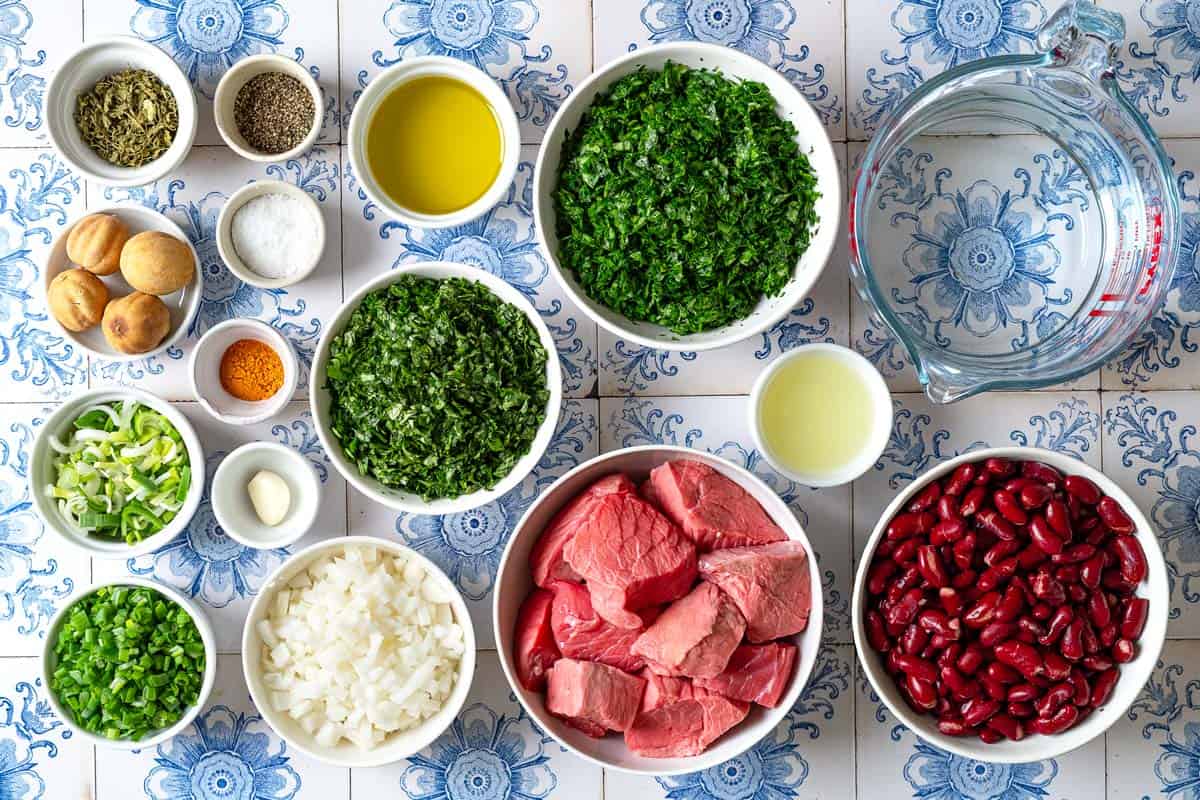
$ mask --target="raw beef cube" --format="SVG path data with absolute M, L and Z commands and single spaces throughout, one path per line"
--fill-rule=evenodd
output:
M 571 567 L 586 580 L 594 608 L 598 614 L 616 626 L 630 629 L 640 627 L 642 622 L 635 612 L 646 607 L 667 603 L 685 594 L 696 578 L 696 550 L 678 528 L 652 506 L 634 494 L 619 492 L 599 498 L 594 504 L 588 519 L 565 545 L 564 555 Z
M 660 675 L 647 668 L 642 670 L 639 674 L 646 682 L 641 705 L 641 712 L 651 711 L 661 706 L 684 700 L 691 700 L 698 694 L 707 694 L 707 690 L 696 690 L 691 679 L 680 677 L 675 677 Z
M 708 465 L 692 460 L 678 460 L 662 464 L 653 470 L 650 477 L 659 508 L 680 527 L 702 553 L 722 548 L 747 546 L 785 540 L 786 536 L 756 500 L 740 486 Z
M 774 642 L 760 645 L 747 644 L 737 648 L 723 672 L 714 678 L 698 679 L 695 685 L 732 699 L 755 703 L 770 708 L 777 706 L 790 681 L 797 656 L 797 647 L 790 643 Z
M 658 616 L 658 608 L 645 609 L 640 615 L 641 625 L 636 629 L 617 628 L 598 616 L 594 610 L 587 589 L 578 584 L 562 581 L 552 583 L 554 598 L 551 615 L 551 624 L 555 643 L 564 656 L 579 660 L 601 662 L 628 672 L 635 672 L 644 666 L 644 659 L 631 654 L 630 649 L 646 625 Z
M 565 719 L 586 733 L 598 729 L 624 731 L 632 724 L 640 706 L 645 680 L 604 664 L 564 658 L 557 661 L 548 674 L 546 705 L 549 712 Z
M 515 632 L 515 659 L 518 678 L 522 686 L 534 692 L 543 689 L 546 682 L 546 673 L 561 656 L 555 641 L 551 625 L 551 613 L 555 595 L 541 588 L 533 590 L 523 603 L 518 614 Z
M 538 586 L 547 587 L 552 580 L 567 580 L 579 582 L 583 579 L 563 559 L 563 548 L 590 516 L 595 500 L 613 493 L 636 494 L 637 488 L 629 478 L 622 474 L 613 474 L 600 479 L 572 499 L 555 515 L 532 548 L 529 559 L 534 581 Z
M 719 550 L 704 555 L 700 561 L 701 572 L 705 579 L 717 585 L 731 598 L 747 621 L 747 638 L 755 644 L 801 632 L 806 627 L 811 606 L 811 580 L 807 554 L 802 543 L 790 540 L 760 546 Z
M 673 676 L 714 677 L 723 671 L 745 632 L 746 623 L 733 602 L 714 584 L 702 582 L 687 595 L 669 606 L 646 630 L 633 645 L 632 654 L 644 657 L 651 670 Z
M 714 694 L 708 693 L 662 706 L 639 714 L 625 734 L 626 745 L 637 755 L 654 758 L 688 757 L 700 754 L 724 733 L 742 721 L 748 713 L 749 705 Z

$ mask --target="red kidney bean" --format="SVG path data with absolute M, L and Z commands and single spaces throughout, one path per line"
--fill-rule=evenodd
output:
M 1132 593 L 1137 585 L 1126 582 L 1119 569 L 1113 568 L 1105 570 L 1102 575 L 1101 584 L 1105 589 L 1111 590 L 1123 595 Z
M 1030 720 L 1026 726 L 1030 732 L 1046 735 L 1052 735 L 1063 732 L 1076 724 L 1079 719 L 1080 713 L 1077 707 L 1073 705 L 1066 705 L 1059 709 L 1052 717 L 1045 719 L 1040 717 Z
M 971 463 L 965 463 L 960 465 L 954 470 L 949 479 L 943 487 L 943 494 L 951 496 L 957 496 L 962 494 L 968 487 L 975 478 L 977 474 L 977 469 L 975 465 Z
M 1045 517 L 1039 514 L 1034 516 L 1027 529 L 1031 542 L 1046 554 L 1052 557 L 1060 554 L 1063 550 L 1064 545 L 1062 540 L 1051 528 Z
M 988 696 L 994 699 L 1002 701 L 1005 699 L 1007 691 L 1005 684 L 986 675 L 982 675 L 976 679 L 980 685 Z
M 1096 676 L 1092 683 L 1092 690 L 1089 702 L 1092 707 L 1098 707 L 1104 705 L 1110 698 L 1119 676 L 1119 670 L 1113 667 L 1109 667 Z
M 964 518 L 972 516 L 978 512 L 984 505 L 986 498 L 986 489 L 981 486 L 976 486 L 967 491 L 958 507 L 957 512 L 959 516 Z
M 999 622 L 1010 622 L 1018 618 L 1024 609 L 1025 605 L 1025 598 L 1019 586 L 1010 583 L 1004 592 L 996 608 L 995 619 Z
M 1039 674 L 1045 668 L 1039 651 L 1030 644 L 1014 640 L 1010 640 L 994 646 L 993 652 L 998 662 L 1012 667 L 1027 677 Z
M 1018 561 L 1021 569 L 1027 571 L 1032 570 L 1047 559 L 1047 553 L 1036 545 L 1031 543 L 1030 545 L 1021 551 L 1018 555 Z
M 917 551 L 917 566 L 922 576 L 928 584 L 937 588 L 942 588 L 949 584 L 950 578 L 943 563 L 938 549 L 932 545 L 921 545 Z
M 937 500 L 934 510 L 940 521 L 954 521 L 963 519 L 959 499 L 953 496 L 943 495 Z
M 910 538 L 899 542 L 892 554 L 892 560 L 901 565 L 907 565 L 912 563 L 916 559 L 917 552 L 921 544 L 919 538 Z
M 1018 497 L 1023 489 L 1028 486 L 1042 486 L 1037 481 L 1023 476 L 1011 478 L 1004 483 L 1002 487 L 1007 491 Z
M 1116 500 L 1111 497 L 1105 496 L 1097 503 L 1097 514 L 1107 528 L 1118 534 L 1130 534 L 1134 532 L 1135 528 L 1132 520 Z
M 1069 475 L 1064 480 L 1064 487 L 1068 494 L 1075 497 L 1083 504 L 1089 506 L 1094 506 L 1099 503 L 1103 495 L 1094 482 L 1084 476 L 1076 475 Z
M 1102 655 L 1089 655 L 1081 660 L 1080 664 L 1087 670 L 1091 672 L 1102 672 L 1110 668 L 1113 664 L 1112 660 Z
M 1093 557 L 1096 552 L 1096 547 L 1085 542 L 1081 542 L 1064 548 L 1062 552 L 1051 559 L 1054 563 L 1062 565 L 1069 565 L 1078 564 L 1084 562 Z
M 963 722 L 970 727 L 978 727 L 1000 711 L 1003 707 L 1001 701 L 990 697 L 976 697 L 964 702 L 960 708 Z
M 1094 590 L 1098 588 L 1101 582 L 1105 558 L 1103 553 L 1096 553 L 1086 560 L 1080 568 L 1080 580 L 1083 585 L 1090 590 Z
M 1085 602 L 1088 596 L 1088 591 L 1082 585 L 1076 584 L 1072 584 L 1065 587 L 1067 597 L 1072 603 L 1081 604 Z
M 942 650 L 955 640 L 951 638 L 937 633 L 930 636 L 929 644 L 926 649 L 927 653 L 922 657 L 931 657 Z
M 1013 555 L 1022 549 L 1022 543 L 1016 540 L 999 540 L 985 552 L 983 559 L 984 563 L 989 567 L 994 566 L 998 563 Z
M 1013 494 L 1003 489 L 998 489 L 992 493 L 992 502 L 998 512 L 1009 522 L 1014 525 L 1020 526 L 1027 524 L 1029 520 L 1028 514 Z
M 1082 633 L 1084 621 L 1077 617 L 1066 629 L 1059 642 L 1059 653 L 1070 661 L 1077 661 L 1085 655 L 1082 638 Z
M 1120 635 L 1116 623 L 1111 623 L 1098 631 L 1098 637 L 1103 648 L 1110 648 L 1115 642 Z
M 1148 617 L 1149 601 L 1139 597 L 1131 597 L 1126 603 L 1121 618 L 1119 630 L 1121 638 L 1132 641 L 1140 638 L 1145 626 Z
M 938 721 L 937 725 L 939 732 L 946 736 L 957 737 L 967 736 L 973 734 L 973 730 L 964 724 L 961 719 L 955 718 L 942 717 Z
M 908 625 L 915 617 L 924 601 L 922 591 L 916 587 L 906 591 L 894 605 L 887 609 L 886 620 L 889 624 L 898 625 Z
M 1082 671 L 1077 667 L 1073 667 L 1069 679 L 1074 691 L 1072 700 L 1076 706 L 1086 706 L 1089 701 L 1091 693 L 1091 685 Z
M 933 663 L 909 654 L 896 654 L 894 661 L 899 670 L 910 676 L 933 684 L 938 679 L 938 671 Z
M 964 569 L 952 577 L 951 587 L 963 593 L 964 601 L 971 602 L 979 593 L 975 585 L 977 574 L 974 569 Z
M 971 643 L 965 647 L 957 659 L 956 666 L 959 671 L 966 675 L 973 675 L 985 664 L 985 651 L 975 643 Z
M 1064 499 L 1067 505 L 1069 518 L 1073 524 L 1079 521 L 1084 511 L 1084 506 L 1077 496 L 1068 494 L 1064 494 Z
M 957 701 L 961 702 L 979 695 L 981 688 L 977 681 L 969 679 L 952 666 L 945 666 L 940 669 L 939 674 L 941 685 L 947 688 Z
M 1059 681 L 1064 680 L 1069 676 L 1071 669 L 1071 663 L 1065 659 L 1058 653 L 1051 650 L 1045 650 L 1043 654 L 1044 673 L 1047 678 L 1052 681 Z
M 1018 637 L 1028 643 L 1032 644 L 1038 641 L 1046 632 L 1046 628 L 1030 616 L 1023 616 L 1018 621 L 1018 628 L 1020 633 L 1025 635 Z
M 992 457 L 985 460 L 984 465 L 984 470 L 992 476 L 1003 478 L 1016 474 L 1018 467 L 1016 463 L 1009 459 L 1001 457 Z
M 995 509 L 991 508 L 983 508 L 975 514 L 975 522 L 979 529 L 995 536 L 999 539 L 1009 540 L 1018 538 L 1014 526 Z
M 1046 570 L 1042 569 L 1035 573 L 1029 580 L 1029 584 L 1035 596 L 1039 599 L 1055 607 L 1062 605 L 1066 600 L 1066 593 L 1061 583 Z
M 1088 597 L 1087 604 L 1089 616 L 1094 626 L 1101 628 L 1109 624 L 1112 615 L 1106 596 L 1100 592 L 1094 592 Z
M 1075 687 L 1070 681 L 1064 681 L 1054 685 L 1033 702 L 1038 718 L 1049 718 L 1061 707 L 1072 700 L 1075 695 Z
M 1100 646 L 1099 640 L 1093 627 L 1089 622 L 1085 621 L 1081 631 L 1081 637 L 1084 648 L 1085 655 L 1092 655 L 1100 651 Z
M 982 628 L 994 620 L 1001 595 L 997 592 L 992 591 L 981 596 L 968 610 L 962 618 L 963 624 L 971 628 Z
M 1040 621 L 1044 621 L 1051 618 L 1056 609 L 1048 604 L 1043 602 L 1036 602 L 1031 608 L 1031 616 Z
M 955 589 L 950 587 L 946 587 L 939 590 L 939 601 L 943 610 L 947 615 L 956 617 L 961 613 L 963 606 L 963 600 L 961 594 Z
M 1062 564 L 1055 569 L 1053 574 L 1056 579 L 1065 585 L 1075 584 L 1079 582 L 1079 568 L 1074 564 Z
M 998 661 L 991 661 L 985 668 L 984 673 L 989 679 L 994 680 L 1002 684 L 1011 684 L 1019 682 L 1021 678 L 1021 673 L 1008 664 Z
M 929 633 L 914 623 L 907 626 L 907 627 L 898 639 L 898 643 L 903 653 L 911 655 L 919 654 L 925 648 L 929 641 Z
M 1018 720 L 1007 714 L 999 713 L 987 720 L 988 729 L 993 730 L 999 733 L 1007 739 L 1014 741 L 1019 741 L 1024 738 L 1025 734 L 1023 726 Z
M 897 563 L 891 559 L 875 561 L 871 566 L 868 572 L 867 585 L 868 592 L 873 595 L 883 594 L 889 579 L 897 570 Z
M 1003 740 L 1002 734 L 990 728 L 982 727 L 973 730 L 983 744 L 992 744 L 997 743 Z
M 940 498 L 942 493 L 940 484 L 935 481 L 931 483 L 919 492 L 909 503 L 905 509 L 909 512 L 919 512 L 931 509 Z
M 1119 535 L 1113 539 L 1109 546 L 1110 550 L 1119 560 L 1120 574 L 1125 582 L 1135 585 L 1145 579 L 1148 570 L 1146 558 L 1140 543 L 1136 537 L 1131 535 Z
M 872 648 L 881 653 L 885 653 L 891 648 L 891 641 L 886 632 L 882 616 L 876 610 L 868 610 L 864 619 L 868 641 Z
M 974 554 L 977 538 L 973 532 L 968 532 L 960 539 L 952 545 L 953 559 L 957 568 L 964 571 L 970 569 Z
M 935 686 L 932 682 L 922 680 L 911 675 L 907 675 L 904 683 L 909 698 L 917 709 L 926 711 L 931 710 L 936 706 L 938 698 Z
M 1098 526 L 1086 535 L 1085 540 L 1088 543 L 1098 547 L 1104 546 L 1108 542 L 1113 533 L 1103 526 Z
M 1026 719 L 1035 716 L 1036 712 L 1031 702 L 1009 702 L 1006 707 L 1006 711 L 1009 715 L 1019 719 Z
M 1021 464 L 1021 474 L 1045 484 L 1052 490 L 1056 489 L 1061 485 L 1062 475 L 1058 470 L 1042 462 L 1026 461 Z
M 1116 663 L 1122 664 L 1132 661 L 1136 654 L 1136 645 L 1130 639 L 1121 638 L 1114 643 L 1110 650 L 1111 656 Z
M 906 539 L 928 531 L 934 523 L 933 515 L 928 512 L 907 512 L 896 516 L 889 523 L 885 531 L 885 539 L 890 540 L 897 540 Z
M 1031 702 L 1037 699 L 1041 695 L 1041 691 L 1038 687 L 1031 683 L 1021 683 L 1009 687 L 1006 699 L 1010 702 Z
M 1012 637 L 1016 632 L 1017 628 L 1013 623 L 1005 622 L 992 622 L 983 628 L 980 632 L 978 638 L 979 644 L 986 648 L 991 647 Z
M 1064 541 L 1069 541 L 1072 537 L 1072 525 L 1067 504 L 1057 498 L 1047 501 L 1045 513 L 1045 517 L 1052 530 Z
M 959 541 L 967 532 L 967 526 L 964 520 L 960 519 L 941 520 L 935 524 L 930 534 L 930 543 L 934 545 L 950 544 Z
M 1032 510 L 1040 508 L 1046 505 L 1052 498 L 1052 490 L 1044 484 L 1030 482 L 1019 489 L 1018 498 L 1023 506 L 1027 509 Z
M 1043 636 L 1039 637 L 1039 643 L 1045 646 L 1054 645 L 1074 619 L 1074 613 L 1071 607 L 1063 605 L 1057 608 L 1047 623 L 1046 630 Z

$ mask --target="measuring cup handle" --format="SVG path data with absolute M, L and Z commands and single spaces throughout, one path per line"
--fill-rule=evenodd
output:
M 1119 49 L 1125 38 L 1125 25 L 1123 16 L 1116 12 L 1100 8 L 1091 0 L 1068 0 L 1049 18 L 1039 31 L 1037 41 L 1039 50 L 1053 53 L 1060 66 L 1070 66 L 1091 74 L 1097 78 L 1112 75 L 1113 68 L 1119 56 Z

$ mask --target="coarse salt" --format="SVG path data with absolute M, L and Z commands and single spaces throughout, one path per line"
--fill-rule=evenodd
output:
M 250 199 L 234 213 L 231 225 L 231 238 L 237 255 L 249 269 L 263 278 L 272 279 L 288 278 L 307 268 L 317 256 L 316 224 L 306 204 L 294 197 L 280 193 L 267 193 Z

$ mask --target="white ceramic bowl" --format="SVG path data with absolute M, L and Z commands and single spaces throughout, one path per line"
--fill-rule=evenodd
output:
M 284 547 L 295 543 L 313 526 L 319 509 L 321 489 L 320 480 L 310 462 L 292 448 L 273 442 L 251 442 L 238 447 L 223 458 L 215 471 L 211 491 L 211 502 L 215 517 L 222 530 L 235 541 L 252 548 L 265 549 Z M 290 493 L 290 507 L 283 521 L 275 526 L 267 526 L 259 518 L 251 502 L 247 489 L 249 482 L 261 470 L 269 470 L 279 475 L 288 486 Z
M 149 184 L 173 172 L 186 157 L 194 141 L 197 125 L 197 106 L 192 86 L 179 66 L 163 51 L 151 44 L 132 36 L 109 36 L 87 42 L 74 52 L 52 75 L 46 95 L 46 128 L 52 143 L 60 156 L 73 170 L 88 179 L 107 186 L 126 187 Z M 155 74 L 173 92 L 178 110 L 178 130 L 170 147 L 156 160 L 137 168 L 120 167 L 103 160 L 82 141 L 74 121 L 76 98 L 106 76 L 128 68 L 145 69 Z
M 160 297 L 170 312 L 170 328 L 164 340 L 154 349 L 140 354 L 126 354 L 118 351 L 109 344 L 99 324 L 81 332 L 69 331 L 61 325 L 47 309 L 48 316 L 60 334 L 91 355 L 111 361 L 133 361 L 148 358 L 164 351 L 184 338 L 198 311 L 203 295 L 202 268 L 197 251 L 180 227 L 164 215 L 152 209 L 139 205 L 128 204 L 102 207 L 84 213 L 58 235 L 46 261 L 43 278 L 43 296 L 44 300 L 51 282 L 59 273 L 76 267 L 67 256 L 67 239 L 74 226 L 84 217 L 99 213 L 111 214 L 119 218 L 129 227 L 131 236 L 146 231 L 159 231 L 177 238 L 186 244 L 196 263 L 192 280 L 182 289 Z M 107 276 L 98 276 L 108 288 L 111 301 L 132 293 L 133 289 L 119 271 Z
M 94 389 L 82 392 L 59 405 L 38 430 L 34 440 L 29 469 L 30 494 L 36 511 L 47 527 L 61 539 L 94 557 L 112 559 L 129 558 L 149 553 L 166 544 L 185 528 L 195 513 L 201 500 L 205 483 L 205 460 L 200 441 L 192 425 L 178 409 L 155 395 L 132 388 L 116 389 Z M 76 418 L 89 406 L 128 399 L 134 400 L 163 414 L 181 435 L 187 450 L 191 472 L 191 483 L 183 505 L 176 517 L 159 532 L 134 545 L 91 537 L 73 528 L 59 512 L 56 501 L 46 496 L 45 487 L 53 483 L 55 452 L 47 442 L 49 435 L 57 435 L 61 441 Z
M 237 191 L 226 201 L 219 215 L 216 229 L 218 250 L 222 260 L 234 275 L 248 284 L 265 289 L 274 289 L 288 287 L 305 279 L 315 270 L 319 263 L 326 244 L 326 225 L 317 201 L 306 192 L 293 184 L 275 180 L 260 180 L 249 183 Z M 256 272 L 245 263 L 238 253 L 232 239 L 232 223 L 237 211 L 249 201 L 266 194 L 279 194 L 294 198 L 299 201 L 307 216 L 306 221 L 314 227 L 317 235 L 317 245 L 309 262 L 300 265 L 296 272 L 286 277 L 278 278 L 265 277 Z
M 215 682 L 217 663 L 217 649 L 214 631 L 206 616 L 196 604 L 171 587 L 151 580 L 130 576 L 125 576 L 83 588 L 66 600 L 52 618 L 47 629 L 40 663 L 41 677 L 49 703 L 57 718 L 80 739 L 97 747 L 121 750 L 150 749 L 184 731 L 207 703 Z M 84 730 L 76 725 L 73 718 L 59 702 L 54 692 L 50 688 L 50 678 L 58 662 L 54 650 L 58 632 L 67 612 L 78 601 L 102 588 L 114 586 L 135 586 L 151 588 L 185 609 L 194 622 L 202 638 L 205 652 L 205 670 L 198 698 L 173 725 L 136 741 L 109 739 Z
M 233 425 L 248 425 L 265 421 L 280 412 L 292 398 L 298 382 L 299 364 L 295 351 L 288 340 L 273 327 L 264 322 L 247 317 L 225 321 L 209 329 L 196 345 L 189 363 L 189 375 L 192 391 L 202 408 L 218 420 Z M 259 401 L 245 401 L 230 395 L 221 384 L 219 371 L 222 356 L 228 347 L 241 339 L 253 339 L 264 342 L 278 354 L 283 364 L 284 375 L 282 387 L 269 398 Z
M 821 646 L 823 615 L 820 569 L 811 542 L 792 511 L 774 491 L 747 470 L 706 452 L 680 447 L 651 445 L 623 449 L 601 455 L 574 468 L 545 490 L 519 521 L 505 549 L 499 567 L 493 604 L 493 623 L 501 665 L 512 690 L 532 719 L 567 749 L 606 768 L 643 775 L 672 775 L 708 769 L 743 753 L 774 729 L 796 703 L 809 679 Z M 636 481 L 644 480 L 655 466 L 677 459 L 691 459 L 709 465 L 745 489 L 792 540 L 801 542 L 808 552 L 813 601 L 807 629 L 791 638 L 799 649 L 794 676 L 778 706 L 770 710 L 754 704 L 747 718 L 699 755 L 686 758 L 647 758 L 634 754 L 617 734 L 594 740 L 546 712 L 543 693 L 526 690 L 517 679 L 513 658 L 514 628 L 519 608 L 534 586 L 528 564 L 530 550 L 554 514 L 587 486 L 606 475 L 623 472 Z
M 317 760 L 340 767 L 376 767 L 400 761 L 427 747 L 451 725 L 466 701 L 475 672 L 476 652 L 475 633 L 465 601 L 445 573 L 422 555 L 393 541 L 369 536 L 334 537 L 313 545 L 291 556 L 270 575 L 250 606 L 244 626 L 241 647 L 244 675 L 253 701 L 268 726 L 293 748 Z M 321 745 L 287 714 L 274 710 L 264 683 L 261 660 L 262 640 L 258 632 L 258 623 L 268 616 L 276 592 L 316 559 L 345 551 L 350 546 L 370 546 L 420 562 L 429 573 L 441 581 L 451 597 L 455 620 L 463 628 L 465 649 L 454 688 L 441 710 L 414 729 L 392 734 L 376 749 L 365 751 L 344 740 L 332 748 Z
M 347 141 L 352 168 L 361 188 L 372 201 L 390 216 L 410 226 L 428 228 L 444 228 L 465 223 L 478 217 L 496 205 L 508 190 L 514 178 L 520 155 L 520 133 L 515 113 L 505 93 L 490 76 L 464 61 L 444 56 L 423 56 L 405 60 L 375 75 L 356 103 L 350 118 Z M 442 76 L 457 79 L 478 91 L 492 106 L 501 130 L 503 154 L 501 168 L 491 187 L 474 203 L 456 212 L 438 215 L 423 214 L 401 206 L 382 191 L 372 175 L 365 153 L 369 123 L 380 103 L 397 86 L 411 80 L 432 76 Z
M 1169 590 L 1165 565 L 1153 527 L 1128 495 L 1102 472 L 1069 455 L 1033 447 L 998 447 L 967 453 L 932 467 L 900 492 L 883 512 L 859 558 L 851 606 L 854 641 L 859 661 L 872 687 L 891 713 L 923 740 L 962 757 L 997 763 L 1024 763 L 1057 757 L 1086 744 L 1122 718 L 1153 672 L 1165 638 L 1168 616 Z M 880 656 L 868 643 L 864 628 L 866 578 L 874 552 L 882 539 L 889 521 L 926 485 L 947 475 L 962 463 L 981 461 L 990 457 L 1039 461 L 1053 466 L 1065 475 L 1081 475 L 1093 481 L 1103 492 L 1117 500 L 1136 525 L 1136 534 L 1145 552 L 1149 569 L 1147 579 L 1139 586 L 1136 595 L 1150 600 L 1150 613 L 1134 659 L 1120 667 L 1120 678 L 1108 703 L 1071 729 L 1055 736 L 1029 735 L 1019 741 L 1004 740 L 988 745 L 976 738 L 945 736 L 938 731 L 935 716 L 916 714 L 905 702 L 892 678 L 886 673 Z
M 277 54 L 263 54 L 246 57 L 236 62 L 224 73 L 214 92 L 213 111 L 217 128 L 224 142 L 241 157 L 258 162 L 281 162 L 298 157 L 311 148 L 319 135 L 324 109 L 324 102 L 320 87 L 306 68 L 295 60 Z M 234 106 L 239 92 L 248 81 L 260 74 L 269 72 L 280 72 L 295 78 L 304 86 L 311 96 L 314 104 L 314 115 L 310 129 L 304 139 L 292 149 L 276 154 L 267 154 L 252 148 L 237 128 L 234 113 Z
M 554 341 L 547 326 L 525 296 L 502 280 L 477 268 L 457 264 L 429 262 L 399 267 L 372 280 L 347 299 L 327 326 L 320 340 L 313 360 L 309 387 L 311 408 L 319 440 L 339 473 L 356 489 L 380 504 L 408 513 L 441 515 L 471 510 L 499 498 L 522 481 L 537 464 L 553 436 L 558 420 L 562 398 L 561 369 Z M 332 340 L 342 332 L 350 316 L 367 294 L 396 281 L 399 276 L 406 274 L 438 279 L 458 277 L 481 283 L 500 299 L 522 310 L 536 329 L 548 355 L 546 373 L 549 393 L 544 420 L 527 454 L 518 461 L 510 473 L 492 488 L 450 499 L 446 498 L 425 501 L 415 495 L 387 487 L 373 478 L 361 474 L 356 465 L 347 459 L 342 448 L 330 429 L 330 397 L 325 385 L 325 372 Z
M 752 387 L 748 402 L 749 426 L 754 444 L 774 469 L 792 480 L 811 487 L 828 487 L 841 485 L 854 480 L 872 467 L 886 446 L 892 428 L 893 410 L 890 392 L 882 376 L 868 360 L 854 350 L 833 343 L 819 342 L 800 346 L 786 352 L 762 371 Z M 828 473 L 800 473 L 786 466 L 770 448 L 763 434 L 761 422 L 761 409 L 762 395 L 771 381 L 783 366 L 816 353 L 825 353 L 834 356 L 853 369 L 860 375 L 869 393 L 873 414 L 870 435 L 862 453 L 839 469 Z
M 763 332 L 790 313 L 817 281 L 837 242 L 842 204 L 842 176 L 829 139 L 821 120 L 801 93 L 780 73 L 751 56 L 723 46 L 697 42 L 681 42 L 640 49 L 620 57 L 597 69 L 566 98 L 544 134 L 534 174 L 533 199 L 536 234 L 553 272 L 568 296 L 595 322 L 613 334 L 646 347 L 675 351 L 697 351 L 721 348 Z M 817 188 L 821 195 L 815 207 L 820 222 L 784 291 L 777 297 L 763 299 L 747 317 L 722 328 L 681 336 L 662 326 L 632 320 L 589 298 L 571 272 L 558 262 L 557 222 L 552 194 L 556 186 L 563 144 L 568 131 L 575 131 L 598 94 L 603 93 L 618 80 L 643 68 L 659 70 L 669 61 L 695 68 L 715 69 L 730 78 L 765 83 L 776 100 L 778 114 L 796 127 L 799 150 L 807 155 L 817 179 Z

